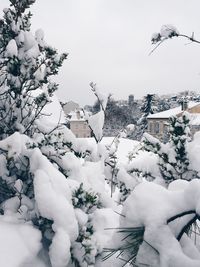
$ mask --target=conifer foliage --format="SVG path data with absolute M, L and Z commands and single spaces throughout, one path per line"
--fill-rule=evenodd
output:
M 165 144 L 162 143 L 157 139 L 147 134 L 144 135 L 144 147 L 146 151 L 150 151 L 158 155 L 159 160 L 158 162 L 161 175 L 167 184 L 177 179 L 190 180 L 198 176 L 196 171 L 189 168 L 190 162 L 188 156 L 187 148 L 187 144 L 191 141 L 191 136 L 189 126 L 189 119 L 187 113 L 185 113 L 180 117 L 171 117 L 169 120 L 169 142 Z
M 142 136 L 147 129 L 148 124 L 147 121 L 147 116 L 156 112 L 155 101 L 155 95 L 153 94 L 148 94 L 144 97 L 142 107 L 141 105 L 142 116 L 137 122 L 137 132 L 136 137 L 139 141 L 140 140 Z
M 64 60 L 67 56 L 67 54 L 58 55 L 57 51 L 53 48 L 45 43 L 44 38 L 44 34 L 42 30 L 37 30 L 35 34 L 32 34 L 30 21 L 32 14 L 26 10 L 36 1 L 34 0 L 10 0 L 12 6 L 3 10 L 4 14 L 2 19 L 0 21 L 0 66 L 1 70 L 0 79 L 0 137 L 1 139 L 17 131 L 27 134 L 31 136 L 34 129 L 34 122 L 40 115 L 45 105 L 50 101 L 50 97 L 55 90 L 57 89 L 58 85 L 50 81 L 50 77 L 58 73 L 58 69 L 61 67 Z M 34 93 L 37 88 L 43 88 L 43 91 L 35 95 Z

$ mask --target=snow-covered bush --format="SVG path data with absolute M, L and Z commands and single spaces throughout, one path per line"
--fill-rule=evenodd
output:
M 147 175 L 149 182 L 145 179 L 134 188 L 124 203 L 120 219 L 120 226 L 116 231 L 114 246 L 106 249 L 107 254 L 104 259 L 106 259 L 116 254 L 119 261 L 115 266 L 128 266 L 181 267 L 196 267 L 200 265 L 199 234 L 195 232 L 199 227 L 200 213 L 199 215 L 200 183 L 199 179 L 200 163 L 198 155 L 200 147 L 200 134 L 198 131 L 191 140 L 189 125 L 189 114 L 184 113 L 182 117 L 171 117 L 169 124 L 169 130 L 170 138 L 168 143 L 164 144 L 157 139 L 145 133 L 143 141 L 145 151 L 140 151 L 136 154 L 131 154 L 131 162 L 125 169 L 130 173 L 139 173 L 143 178 Z M 194 38 L 179 34 L 175 28 L 170 26 L 164 26 L 160 33 L 153 36 L 153 43 L 161 44 L 164 40 L 177 36 L 182 36 L 199 43 Z
M 189 167 L 191 167 L 190 160 L 188 152 L 188 147 L 190 146 L 191 138 L 190 130 L 189 125 L 189 114 L 185 113 L 180 117 L 171 117 L 169 120 L 169 142 L 165 144 L 161 143 L 159 140 L 145 133 L 143 141 L 144 143 L 144 149 L 151 152 L 155 153 L 158 157 L 158 164 L 160 172 L 161 177 L 165 180 L 166 184 L 168 184 L 173 181 L 177 179 L 191 180 L 198 177 L 198 171 Z
M 57 73 L 67 55 L 63 54 L 59 55 L 55 49 L 45 43 L 43 30 L 39 30 L 32 34 L 30 20 L 31 14 L 26 11 L 35 1 L 31 0 L 10 0 L 12 6 L 4 10 L 4 17 L 0 22 L 0 66 L 1 72 L 0 83 L 0 200 L 1 221 L 10 222 L 9 230 L 15 223 L 22 231 L 21 237 L 35 234 L 35 238 L 30 239 L 30 244 L 14 237 L 13 241 L 20 244 L 23 249 L 22 255 L 15 258 L 16 265 L 7 265 L 0 261 L 2 266 L 17 267 L 26 265 L 61 267 L 83 265 L 90 263 L 95 264 L 97 259 L 103 250 L 104 245 L 110 238 L 109 234 L 104 236 L 103 229 L 117 224 L 116 216 L 112 209 L 114 203 L 105 190 L 105 182 L 103 148 L 99 145 L 89 146 L 85 141 L 76 139 L 70 130 L 60 121 L 52 122 L 51 115 L 46 110 L 48 103 L 52 101 L 52 96 L 58 87 L 50 78 Z M 104 119 L 103 111 L 95 117 L 87 118 L 94 133 L 97 143 L 102 139 L 102 131 Z M 98 96 L 101 103 L 102 110 L 105 109 L 106 99 L 101 99 L 100 94 L 92 83 L 93 92 Z M 80 206 L 81 187 L 83 191 L 85 200 Z M 77 242 L 81 245 L 85 244 L 85 251 L 78 249 Z M 27 254 L 24 248 L 26 243 L 29 248 Z M 74 194 L 78 194 L 78 202 L 76 203 Z M 92 235 L 87 239 L 88 233 Z M 104 237 L 102 241 L 100 232 Z M 87 208 L 89 202 L 91 207 Z
M 72 252 L 72 262 L 74 260 L 77 265 L 81 266 L 94 265 L 96 256 L 102 252 L 98 251 L 97 242 L 94 236 L 94 230 L 93 221 L 94 211 L 103 207 L 100 201 L 99 195 L 92 192 L 86 191 L 83 188 L 83 184 L 81 183 L 79 187 L 73 192 L 72 197 L 72 201 L 75 208 L 75 212 L 77 216 L 80 230 L 79 231 L 79 235 L 73 245 Z
M 181 266 L 186 267 L 190 266 L 195 267 L 199 266 L 200 262 L 200 254 L 197 242 L 196 246 L 188 236 L 188 231 L 194 222 L 200 220 L 199 213 L 200 181 L 195 179 L 190 182 L 181 180 L 175 181 L 171 183 L 168 189 L 152 182 L 144 182 L 138 185 L 125 202 L 122 211 L 122 215 L 120 222 L 120 227 L 117 231 L 115 238 L 115 246 L 107 250 L 107 257 L 118 256 L 119 266 L 132 266 L 177 267 Z

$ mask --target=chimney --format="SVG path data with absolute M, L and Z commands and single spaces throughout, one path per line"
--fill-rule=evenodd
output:
M 78 121 L 81 117 L 80 110 L 77 110 L 76 113 Z
M 188 103 L 187 99 L 183 99 L 181 102 L 181 107 L 182 111 L 184 111 L 188 109 Z

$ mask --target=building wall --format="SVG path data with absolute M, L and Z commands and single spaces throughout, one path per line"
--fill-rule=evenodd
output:
M 81 138 L 91 137 L 91 131 L 86 121 L 82 121 L 78 120 L 76 121 L 70 121 L 70 127 L 71 131 L 75 134 L 76 137 Z
M 159 119 L 153 118 L 155 119 L 148 119 L 148 133 L 157 138 L 161 141 L 163 142 L 167 142 L 168 140 L 168 119 Z M 197 131 L 200 131 L 200 125 L 191 125 L 190 127 L 192 137 Z M 187 112 L 194 113 L 200 113 L 200 105 L 199 105 L 187 110 Z M 182 112 L 177 115 L 179 117 L 181 116 L 183 112 Z
M 187 110 L 189 113 L 200 113 L 200 105 L 198 105 L 194 107 Z
M 153 136 L 164 142 L 167 141 L 168 131 L 168 124 L 167 126 L 168 119 L 148 119 L 148 127 L 147 132 Z

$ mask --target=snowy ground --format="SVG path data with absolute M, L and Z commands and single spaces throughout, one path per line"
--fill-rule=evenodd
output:
M 139 147 L 139 142 L 134 140 L 132 140 L 125 138 L 120 138 L 120 141 L 117 153 L 117 157 L 118 157 L 120 163 L 127 163 L 128 159 L 128 153 L 132 151 L 137 148 L 138 145 Z M 102 142 L 103 144 L 110 145 L 112 142 L 114 138 L 115 137 L 103 137 Z M 87 138 L 88 142 L 95 143 L 95 142 L 94 138 Z

